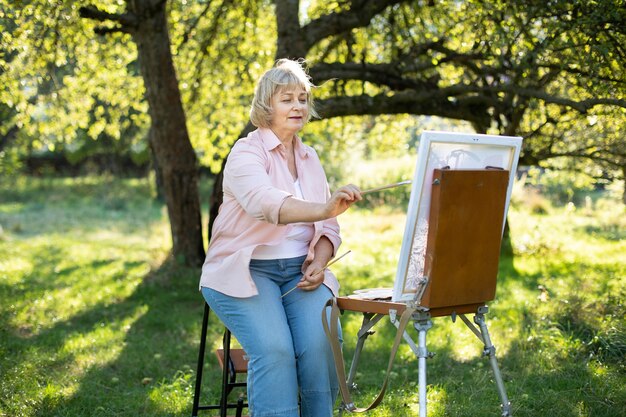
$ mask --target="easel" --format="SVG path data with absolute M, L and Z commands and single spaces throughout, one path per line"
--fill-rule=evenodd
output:
M 363 314 L 363 321 L 359 332 L 355 351 L 347 380 L 348 387 L 354 387 L 354 379 L 358 362 L 366 339 L 372 333 L 371 329 L 385 316 L 389 316 L 394 325 L 399 326 L 398 317 L 408 308 L 415 309 L 410 318 L 418 334 L 418 344 L 414 342 L 406 331 L 402 335 L 418 359 L 419 405 L 419 417 L 427 417 L 426 396 L 426 359 L 434 355 L 426 347 L 427 332 L 432 326 L 432 318 L 450 316 L 453 322 L 459 317 L 484 345 L 483 355 L 489 357 L 501 403 L 502 417 L 511 416 L 511 408 L 502 379 L 484 316 L 488 310 L 486 302 L 494 299 L 509 175 L 509 171 L 493 169 L 473 170 L 458 170 L 436 169 L 433 176 L 428 235 L 424 270 L 425 276 L 416 290 L 414 299 L 406 303 L 376 300 L 364 300 L 348 297 L 337 297 L 337 305 L 343 311 L 355 311 Z M 474 313 L 474 324 L 464 315 Z M 350 409 L 353 405 L 342 404 L 342 409 Z

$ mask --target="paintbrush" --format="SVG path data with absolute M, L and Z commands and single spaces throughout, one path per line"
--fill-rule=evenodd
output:
M 365 190 L 361 191 L 361 195 L 362 195 L 373 192 L 378 191 L 384 190 L 400 186 L 405 185 L 411 184 L 413 182 L 410 180 L 406 180 L 404 181 L 403 181 L 378 187 Z
M 316 272 L 316 274 L 331 266 L 332 265 L 351 252 L 351 250 L 349 250 L 337 258 L 335 258 L 327 263 L 320 271 Z M 295 287 L 291 289 L 281 296 L 281 298 L 285 297 L 286 296 L 293 291 L 298 288 L 296 285 Z

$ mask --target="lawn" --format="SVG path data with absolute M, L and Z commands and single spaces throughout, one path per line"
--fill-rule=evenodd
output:
M 178 266 L 166 255 L 171 243 L 166 213 L 147 180 L 122 180 L 110 178 L 54 179 L 20 178 L 0 185 L 0 416 L 190 416 L 203 303 L 197 290 L 199 270 Z M 496 298 L 486 317 L 515 416 L 626 416 L 626 257 L 626 212 L 618 200 L 604 194 L 587 199 L 585 204 L 555 207 L 533 195 L 518 194 L 509 214 L 514 257 L 502 257 Z M 429 416 L 499 416 L 499 401 L 487 360 L 481 356 L 482 346 L 461 322 L 438 317 L 428 335 L 428 347 L 437 355 L 428 361 Z M 382 208 L 352 211 L 341 218 L 345 249 L 353 252 L 332 268 L 342 281 L 342 294 L 360 288 L 392 285 L 404 224 L 403 210 Z M 405 344 L 396 361 L 388 393 L 382 405 L 367 416 L 417 416 L 417 360 Z M 370 401 L 381 383 L 394 328 L 385 321 L 368 340 L 359 371 L 357 405 Z M 214 354 L 207 354 L 202 402 L 217 402 L 219 373 Z M 345 358 L 351 358 L 361 317 L 344 314 Z M 220 343 L 222 329 L 213 316 L 208 334 L 213 348 Z

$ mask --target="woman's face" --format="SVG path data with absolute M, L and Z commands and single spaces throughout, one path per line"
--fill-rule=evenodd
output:
M 271 103 L 273 111 L 270 126 L 279 136 L 284 135 L 292 135 L 301 130 L 306 122 L 308 114 L 308 96 L 306 91 L 300 87 L 279 89 L 271 99 Z

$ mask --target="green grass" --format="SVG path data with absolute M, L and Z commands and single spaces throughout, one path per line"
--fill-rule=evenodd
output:
M 151 199 L 154 193 L 148 181 L 92 178 L 70 180 L 24 178 L 0 185 L 0 416 L 190 416 L 203 303 L 197 288 L 199 271 L 177 265 L 167 257 L 171 241 L 165 208 Z M 595 197 L 592 206 L 555 208 L 544 202 L 539 215 L 523 196 L 516 199 L 509 216 L 514 258 L 502 258 L 496 300 L 491 303 L 487 319 L 515 416 L 618 416 L 626 410 L 626 331 L 624 300 L 626 296 L 626 214 L 619 202 Z M 499 416 L 499 401 L 487 360 L 481 356 L 482 347 L 475 336 L 460 322 L 438 317 L 428 335 L 428 346 L 437 355 L 428 361 L 429 416 Z M 355 210 L 341 218 L 345 249 L 353 252 L 332 267 L 341 280 L 343 295 L 359 288 L 392 285 L 404 222 L 404 213 L 384 208 L 373 210 Z M 375 416 L 417 416 L 417 361 L 406 345 L 401 346 L 384 404 L 366 415 Z M 381 383 L 394 328 L 384 320 L 367 342 L 357 380 L 357 405 L 371 401 Z M 213 353 L 207 355 L 202 402 L 217 402 L 219 370 Z M 346 359 L 351 359 L 360 319 L 356 313 L 346 313 L 343 318 Z M 209 336 L 213 348 L 219 344 L 222 328 L 212 315 Z

